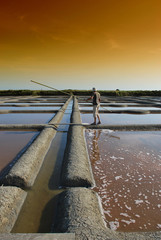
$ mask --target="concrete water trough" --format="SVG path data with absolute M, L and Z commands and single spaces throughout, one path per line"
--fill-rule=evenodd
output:
M 9 207 L 7 204 L 8 212 L 8 220 L 6 220 L 5 203 L 0 205 L 1 216 L 4 220 L 3 221 L 4 225 L 6 222 L 6 227 L 2 224 L 0 228 L 0 232 L 9 232 L 11 231 L 16 219 L 18 216 L 20 209 L 23 204 L 24 200 L 24 196 L 28 195 L 25 190 L 23 197 L 19 196 L 19 191 L 17 191 L 17 198 L 20 198 L 19 204 L 16 203 L 14 204 L 12 193 L 12 189 L 24 189 L 31 188 L 40 169 L 44 158 L 50 146 L 50 144 L 56 133 L 57 127 L 63 116 L 65 110 L 70 100 L 69 98 L 64 105 L 52 119 L 48 125 L 40 126 L 42 131 L 40 133 L 25 150 L 16 160 L 11 162 L 12 167 L 6 165 L 6 171 L 1 174 L 1 186 L 5 185 L 9 187 L 3 187 L 3 191 L 1 191 L 1 198 L 4 202 L 4 198 L 7 197 L 6 200 L 12 198 L 9 202 Z M 30 126 L 21 124 L 17 129 L 16 125 L 12 125 L 11 130 L 13 126 L 15 130 L 19 131 L 16 133 L 20 133 L 19 130 L 26 128 L 30 129 Z M 5 129 L 10 130 L 10 126 L 6 124 L 1 125 L 1 131 Z M 14 218 L 10 218 L 10 215 L 14 215 Z M 14 188 L 9 186 L 16 186 Z M 22 198 L 22 205 L 20 203 Z M 6 133 L 10 133 L 9 131 Z
M 151 229 L 148 233 L 146 228 L 132 228 L 130 231 L 125 229 L 116 229 L 118 217 L 114 215 L 111 209 L 112 203 L 117 198 L 115 191 L 120 190 L 123 186 L 128 193 L 130 184 L 126 189 L 125 183 L 128 178 L 124 179 L 124 175 L 129 173 L 135 185 L 139 184 L 133 176 L 137 175 L 132 172 L 127 172 L 121 168 L 117 169 L 123 172 L 119 175 L 114 165 L 110 167 L 114 174 L 113 177 L 116 182 L 112 187 L 111 178 L 106 179 L 104 175 L 98 176 L 99 174 L 103 174 L 104 167 L 100 170 L 101 164 L 100 162 L 105 154 L 105 162 L 112 157 L 116 163 L 118 156 L 114 155 L 120 149 L 127 154 L 126 159 L 126 165 L 137 163 L 131 159 L 129 163 L 128 152 L 132 153 L 131 147 L 125 152 L 123 146 L 116 145 L 116 149 L 112 147 L 113 143 L 110 142 L 104 149 L 108 152 L 103 155 L 101 151 L 99 156 L 97 147 L 99 140 L 92 141 L 94 132 L 101 131 L 102 137 L 100 143 L 102 148 L 106 143 L 107 139 L 120 142 L 119 138 L 124 138 L 125 134 L 124 129 L 128 128 L 130 139 L 138 134 L 137 128 L 145 130 L 139 137 L 139 139 L 144 138 L 144 143 L 148 149 L 142 161 L 149 161 L 148 164 L 152 164 L 150 154 L 152 154 L 154 162 L 159 154 L 154 157 L 154 150 L 156 147 L 147 136 L 147 134 L 153 134 L 159 139 L 161 126 L 158 118 L 155 123 L 155 118 L 148 122 L 140 124 L 139 120 L 130 122 L 124 121 L 120 124 L 120 121 L 113 124 L 115 120 L 111 118 L 111 123 L 105 121 L 103 125 L 96 126 L 92 126 L 88 124 L 82 124 L 81 115 L 77 98 L 74 97 L 73 102 L 72 114 L 70 109 L 65 110 L 71 102 L 71 97 L 55 115 L 51 121 L 47 122 L 32 124 L 24 124 L 20 121 L 15 124 L 2 122 L 0 129 L 4 131 L 25 129 L 32 130 L 30 129 L 40 130 L 39 134 L 1 180 L 1 185 L 6 185 L 0 187 L 0 198 L 2 201 L 0 207 L 0 215 L 3 220 L 0 226 L 0 231 L 5 239 L 15 238 L 14 233 L 19 233 L 20 227 L 14 226 L 18 218 L 20 218 L 19 222 L 23 225 L 24 212 L 31 208 L 32 212 L 32 205 L 30 195 L 34 195 L 35 201 L 40 201 L 39 207 L 46 194 L 51 196 L 49 200 L 39 214 L 41 220 L 37 224 L 43 225 L 43 219 L 50 218 L 50 227 L 46 228 L 50 232 L 50 236 L 44 235 L 44 237 L 56 238 L 56 233 L 70 234 L 68 235 L 59 235 L 60 239 L 64 236 L 64 239 L 69 236 L 73 239 L 138 239 L 146 240 L 157 239 L 161 239 L 161 235 L 159 229 L 161 223 L 157 222 L 158 229 Z M 60 149 L 63 162 L 58 156 L 57 163 L 52 171 L 50 163 L 53 152 L 49 154 L 52 149 L 50 147 L 55 135 L 60 134 L 68 134 L 65 151 Z M 22 98 L 24 99 L 15 98 L 16 102 L 31 101 L 46 101 L 43 97 L 35 98 Z M 117 101 L 135 103 L 140 101 L 145 103 L 146 99 L 137 98 L 133 100 L 120 98 Z M 43 236 L 39 234 L 32 235 L 23 233 L 25 234 L 19 234 L 18 238 L 27 237 L 31 239 Z M 124 211 L 120 213 L 125 225 L 128 225 L 128 217 Z M 92 160 L 92 153 L 90 147 L 91 142 L 96 148 L 93 155 L 101 158 Z M 53 178 L 47 175 L 48 171 L 52 176 L 59 171 L 60 176 L 56 175 L 56 179 L 57 185 L 53 185 Z M 138 191 L 138 197 L 144 197 L 147 202 L 153 201 L 143 191 L 141 196 Z M 152 182 L 151 194 L 152 196 L 152 190 L 157 198 L 156 193 L 160 194 L 159 189 L 154 189 L 155 183 Z M 151 182 L 155 179 L 159 166 L 154 173 L 147 175 L 152 177 Z M 87 123 L 92 122 L 92 114 L 82 122 Z M 43 191 L 44 197 L 40 194 L 35 197 L 34 193 Z M 95 130 L 95 128 L 110 128 L 110 130 Z M 144 168 L 142 173 L 138 173 L 140 178 L 144 178 Z M 116 101 L 115 97 L 106 99 L 106 101 Z M 107 202 L 111 199 L 111 203 L 105 207 L 103 202 Z M 134 215 L 139 215 L 135 209 L 130 213 Z M 112 219 L 106 219 L 109 214 L 113 214 Z M 131 146 L 136 149 L 135 143 L 131 141 Z M 113 155 L 106 156 L 110 151 L 114 151 Z M 48 161 L 45 160 L 47 155 L 51 155 Z M 157 206 L 159 212 L 160 203 L 156 202 Z M 42 230 L 39 225 L 37 232 L 41 232 Z M 57 192 L 56 201 L 54 193 L 55 189 Z M 114 116 L 114 114 L 108 114 L 108 118 Z M 129 202 L 130 197 L 126 205 L 130 208 Z M 151 151 L 148 144 L 153 145 Z M 107 185 L 109 191 L 104 191 Z M 57 201 L 57 207 L 52 207 Z M 98 178 L 102 181 L 99 186 Z M 124 160 L 119 158 L 120 164 Z M 47 187 L 42 183 L 46 181 Z M 49 101 L 55 101 L 51 97 Z M 71 121 L 68 120 L 71 113 Z M 118 114 L 119 118 L 124 114 Z M 121 180 L 125 182 L 121 186 Z M 113 137 L 108 137 L 110 133 Z M 147 171 L 152 170 L 147 167 Z M 138 198 L 133 200 L 139 200 L 143 200 Z M 10 101 L 9 98 L 4 101 Z M 45 170 L 46 169 L 51 169 L 51 171 Z M 120 130 L 118 132 L 112 130 Z M 13 232 L 9 235 L 5 234 Z M 44 175 L 41 173 L 45 171 Z M 136 202 L 140 204 L 143 202 Z M 157 114 L 152 115 L 157 116 Z M 126 141 L 124 140 L 126 146 Z
M 41 132 L 39 135 L 26 151 L 16 163 L 12 168 L 9 173 L 5 178 L 4 182 L 6 183 L 4 184 L 9 184 L 27 188 L 32 186 L 35 179 L 43 161 L 44 157 L 48 150 L 52 139 L 53 139 L 56 133 L 56 130 L 54 126 L 54 123 L 59 123 L 68 104 L 69 100 L 68 100 L 60 110 L 57 114 L 49 123 L 51 126 L 53 123 L 53 127 L 45 127 Z

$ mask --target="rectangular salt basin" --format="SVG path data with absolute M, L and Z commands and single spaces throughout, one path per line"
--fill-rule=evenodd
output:
M 121 114 L 123 113 L 117 114 L 112 113 L 110 114 L 100 114 L 100 116 L 102 124 L 111 125 L 125 125 L 138 124 L 136 125 L 143 124 L 160 124 L 161 122 L 161 114 Z M 82 122 L 85 123 L 89 123 L 89 124 L 93 122 L 93 114 L 81 114 Z
M 124 110 L 122 111 L 127 110 L 143 110 L 147 111 L 150 110 L 148 111 L 153 110 L 161 110 L 161 108 L 157 107 L 150 107 L 146 106 L 148 107 L 105 107 L 101 108 L 100 106 L 100 110 L 114 110 L 112 111 L 119 110 Z
M 147 111 L 156 110 L 158 111 L 159 109 L 161 112 L 161 108 L 157 107 L 147 107 L 149 106 L 145 107 L 111 107 L 105 106 L 107 107 L 100 107 L 99 110 L 102 111 L 100 110 L 107 111 L 105 110 L 110 111 L 108 110 L 112 111 L 123 110 L 121 111 L 130 110 L 139 110 L 137 111 L 143 110 Z M 93 109 L 92 105 L 91 107 L 87 106 L 89 107 L 80 107 L 78 108 L 82 111 L 87 110 L 93 110 Z
M 51 113 L 52 114 L 46 113 L 31 113 L 33 114 L 25 113 L 21 113 L 13 114 L 15 113 L 10 113 L 8 114 L 1 114 L 0 117 L 0 124 L 40 124 L 47 123 L 53 118 L 55 114 Z
M 27 105 L 29 107 L 43 107 L 40 105 L 46 105 L 44 107 L 47 105 L 57 105 L 55 106 L 59 105 L 60 107 L 64 104 L 62 103 L 46 103 L 42 102 L 36 103 L 25 103 L 27 102 L 19 103 L 12 103 L 8 102 L 10 103 L 3 103 L 4 107 L 8 105 L 13 105 L 18 107 L 20 105 Z M 32 106 L 33 105 L 35 106 Z
M 12 160 L 18 157 L 18 153 L 32 140 L 35 135 L 38 135 L 39 132 L 29 131 L 0 131 L 0 169 L 0 173 L 8 164 L 12 165 Z
M 26 110 L 36 110 L 34 111 L 39 110 L 50 110 L 48 111 L 53 110 L 58 110 L 61 108 L 59 107 L 45 107 L 47 106 L 41 107 L 34 107 L 36 106 L 32 107 L 10 107 L 4 106 L 6 107 L 0 107 L 0 110 L 17 110 L 15 111 L 19 110 L 17 111 Z
M 40 103 L 42 102 L 47 103 L 49 102 L 52 103 L 50 102 L 55 103 L 65 103 L 67 99 L 60 99 L 62 98 L 54 99 L 42 99 L 44 98 L 40 99 L 36 99 L 32 98 L 34 99 L 15 99 L 9 100 L 11 99 L 6 100 L 6 103 L 31 103 L 29 102 L 33 103 L 31 102 Z
M 86 138 L 89 155 L 96 184 L 95 190 L 100 196 L 105 216 L 107 222 L 113 230 L 124 231 L 160 231 L 161 227 L 161 150 L 160 146 L 161 140 L 161 131 L 150 131 L 145 132 L 138 131 L 134 132 L 126 131 L 128 132 L 123 132 L 107 130 L 86 130 Z
M 108 104 L 116 106 L 119 105 L 132 105 L 130 106 L 134 105 L 138 105 L 139 108 L 139 103 L 135 102 L 136 101 L 132 102 L 117 102 L 111 101 L 113 102 L 109 103 Z M 103 105 L 107 105 L 107 103 L 100 103 Z
M 110 102 L 106 103 L 108 102 L 101 102 L 101 105 L 105 106 L 110 104 L 111 105 L 117 106 L 118 105 L 132 105 L 130 106 L 134 105 L 138 105 L 139 108 L 139 103 L 131 102 L 133 103 L 129 102 L 115 102 L 114 101 Z M 90 102 L 82 102 L 78 104 L 81 106 L 82 105 L 91 104 L 92 107 L 92 103 Z

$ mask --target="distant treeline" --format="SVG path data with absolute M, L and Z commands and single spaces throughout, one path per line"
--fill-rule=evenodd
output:
M 88 90 L 74 90 L 68 89 L 66 90 L 57 91 L 49 90 L 0 90 L 0 96 L 27 96 L 29 95 L 36 96 L 40 95 L 45 96 L 53 96 L 70 94 L 73 95 L 91 95 L 92 91 Z M 123 91 L 118 89 L 116 90 L 99 90 L 100 94 L 103 96 L 161 96 L 161 90 L 135 90 Z

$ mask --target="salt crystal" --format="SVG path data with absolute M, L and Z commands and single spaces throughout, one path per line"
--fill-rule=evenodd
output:
M 143 200 L 134 200 L 136 205 L 137 204 L 143 203 Z
M 130 210 L 133 209 L 125 204 L 125 207 L 129 210 Z
M 116 230 L 119 228 L 119 222 L 115 221 L 111 221 L 110 223 L 109 221 L 110 228 L 115 231 Z
M 112 158 L 110 159 L 116 160 L 118 158 L 114 156 L 113 156 L 109 158 Z
M 127 224 L 128 225 L 132 223 L 135 223 L 135 220 L 134 219 L 130 219 L 129 221 L 122 219 L 121 222 L 123 222 Z
M 110 218 L 111 217 L 113 216 L 109 213 L 112 211 L 108 210 L 103 212 L 105 213 L 103 214 L 107 214 Z
M 157 224 L 157 227 L 160 228 L 161 228 L 161 224 Z
M 122 157 L 121 157 L 117 157 L 121 160 L 125 159 Z
M 121 179 L 119 178 L 122 178 L 122 175 L 118 176 L 117 177 L 116 175 L 115 180 Z
M 130 216 L 126 213 L 120 213 L 120 215 L 127 217 L 128 217 Z

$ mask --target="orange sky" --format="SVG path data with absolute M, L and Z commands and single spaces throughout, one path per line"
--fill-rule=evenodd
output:
M 16 88 L 27 89 L 39 89 L 43 88 L 30 83 L 30 79 L 36 80 L 60 89 L 70 88 L 73 89 L 89 89 L 94 86 L 100 89 L 155 89 L 159 90 L 161 86 L 161 0 L 99 0 L 47 0 L 43 1 L 39 0 L 6 0 L 1 3 L 0 26 L 0 73 L 1 89 L 12 89 Z

